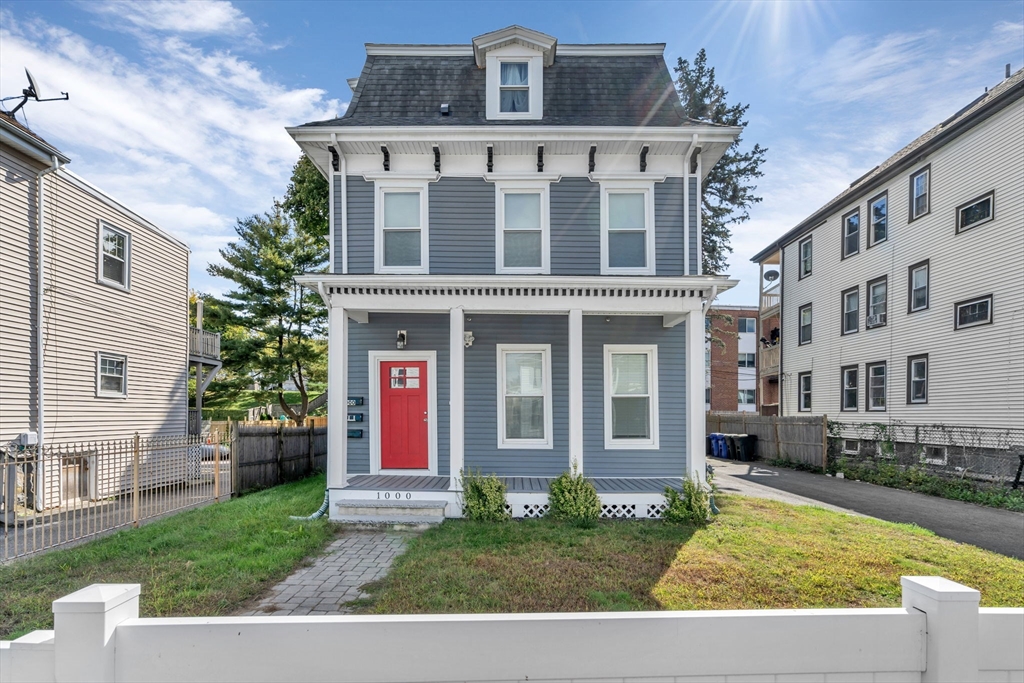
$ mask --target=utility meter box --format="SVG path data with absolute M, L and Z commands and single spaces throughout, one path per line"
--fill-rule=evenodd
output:
M 34 431 L 20 433 L 16 441 L 19 446 L 25 447 L 38 445 L 38 434 Z

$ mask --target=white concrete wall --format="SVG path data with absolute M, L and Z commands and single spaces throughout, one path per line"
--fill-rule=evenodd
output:
M 56 631 L 36 632 L 0 647 L 0 683 L 19 681 L 567 681 L 571 680 L 636 681 L 1024 681 L 1024 609 L 978 609 L 979 592 L 937 577 L 903 577 L 903 607 L 892 609 L 855 609 L 544 614 L 186 618 L 138 619 L 138 584 L 92 586 L 55 602 Z

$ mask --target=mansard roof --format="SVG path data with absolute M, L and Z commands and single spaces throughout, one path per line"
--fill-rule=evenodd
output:
M 478 67 L 472 46 L 367 46 L 367 58 L 348 109 L 342 118 L 308 123 L 304 126 L 476 126 L 480 125 L 617 126 L 678 127 L 692 124 L 685 116 L 662 53 L 664 45 L 559 45 L 551 64 L 543 69 L 543 119 L 487 120 L 485 70 Z M 440 110 L 442 103 L 448 103 L 451 114 L 442 117 Z

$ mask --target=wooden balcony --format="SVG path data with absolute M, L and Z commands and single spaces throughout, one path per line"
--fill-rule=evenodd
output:
M 769 290 L 762 292 L 760 303 L 760 314 L 762 318 L 766 317 L 777 312 L 780 304 L 780 300 L 781 288 L 777 286 Z
M 763 376 L 777 375 L 779 371 L 781 348 L 781 344 L 775 344 L 777 345 L 759 349 L 760 374 Z
M 220 362 L 220 334 L 209 332 L 190 326 L 189 347 L 189 357 L 196 359 L 208 359 Z

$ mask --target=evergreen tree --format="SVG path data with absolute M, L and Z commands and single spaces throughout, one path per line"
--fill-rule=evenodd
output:
M 703 257 L 702 266 L 704 274 L 715 274 L 723 272 L 727 265 L 727 256 L 732 250 L 729 241 L 731 234 L 729 225 L 749 220 L 749 207 L 763 199 L 754 194 L 757 186 L 750 181 L 763 175 L 760 166 L 764 162 L 767 149 L 757 144 L 747 152 L 740 152 L 741 137 L 737 137 L 718 163 L 709 172 L 704 182 L 702 200 Z M 701 48 L 691 66 L 689 60 L 679 59 L 675 71 L 678 75 L 676 86 L 686 115 L 691 119 L 718 124 L 745 127 L 748 123 L 743 119 L 750 105 L 726 103 L 727 91 L 716 83 L 714 68 L 708 68 L 705 49 Z
M 329 229 L 329 186 L 327 180 L 306 155 L 302 155 L 296 163 L 283 201 L 281 205 L 284 210 L 295 222 L 300 232 L 322 240 L 326 245 Z
M 237 377 L 254 378 L 265 389 L 271 387 L 284 413 L 301 425 L 306 418 L 309 399 L 309 382 L 320 374 L 323 365 L 326 310 L 318 294 L 296 284 L 293 278 L 297 275 L 320 270 L 326 263 L 325 241 L 301 229 L 284 211 L 281 205 L 277 204 L 272 212 L 239 220 L 236 227 L 238 239 L 219 251 L 226 264 L 211 264 L 207 270 L 212 275 L 226 278 L 234 283 L 235 288 L 226 295 L 232 321 L 248 329 L 248 334 L 234 342 L 225 364 Z M 283 386 L 290 378 L 300 393 L 300 404 L 294 408 L 285 401 Z

